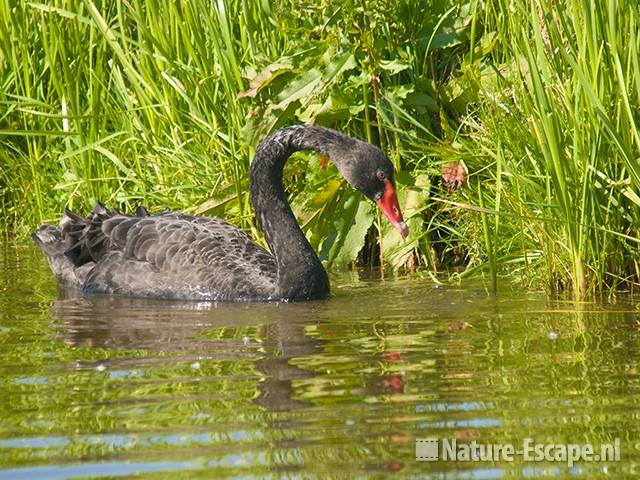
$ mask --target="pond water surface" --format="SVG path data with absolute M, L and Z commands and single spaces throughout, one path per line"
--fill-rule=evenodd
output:
M 637 478 L 640 474 L 640 304 L 626 296 L 610 302 L 576 302 L 514 292 L 490 295 L 480 283 L 463 286 L 439 286 L 429 279 L 378 280 L 373 274 L 349 273 L 332 276 L 333 297 L 327 301 L 293 304 L 224 304 L 164 302 L 109 298 L 81 299 L 59 293 L 42 255 L 31 245 L 0 244 L 0 479 L 139 478 L 305 478 L 312 476 L 327 478 L 541 478 Z M 535 461 L 517 452 L 510 461 L 416 461 L 416 439 L 439 439 L 442 445 L 510 444 L 522 450 L 526 438 L 538 444 L 591 444 L 599 453 L 601 444 L 619 444 L 619 461 Z

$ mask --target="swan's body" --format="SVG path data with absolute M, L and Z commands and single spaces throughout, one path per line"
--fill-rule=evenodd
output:
M 41 228 L 37 234 L 37 240 L 48 255 L 53 270 L 60 285 L 81 289 L 87 294 L 98 293 L 161 298 L 215 300 L 266 300 L 276 297 L 277 277 L 277 265 L 273 256 L 246 236 L 240 229 L 218 219 L 192 216 L 176 213 L 170 213 L 153 216 L 132 217 L 106 210 L 99 204 L 86 220 L 69 214 L 65 218 L 71 228 L 78 225 L 92 237 L 95 244 L 88 248 L 91 258 L 77 266 L 73 263 L 75 259 L 65 246 L 64 237 L 70 233 L 64 221 L 60 231 L 50 226 Z M 49 246 L 58 246 L 58 251 L 48 251 Z
M 326 272 L 297 223 L 288 203 L 282 184 L 282 170 L 288 157 L 296 150 L 314 150 L 331 158 L 351 184 L 376 201 L 404 236 L 406 231 L 393 189 L 393 171 L 388 160 L 376 147 L 322 127 L 297 126 L 279 130 L 265 140 L 258 148 L 251 169 L 251 202 L 265 234 L 271 253 L 255 243 L 239 229 L 219 219 L 191 216 L 179 213 L 149 215 L 141 208 L 135 216 L 127 216 L 98 205 L 86 218 L 68 212 L 63 218 L 59 229 L 48 225 L 42 227 L 32 236 L 47 256 L 51 267 L 60 285 L 82 290 L 85 294 L 111 294 L 144 297 L 203 300 L 263 301 L 268 300 L 301 300 L 326 297 L 329 293 L 329 282 Z

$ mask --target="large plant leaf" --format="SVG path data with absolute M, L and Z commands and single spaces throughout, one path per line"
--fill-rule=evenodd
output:
M 409 236 L 405 241 L 393 226 L 385 220 L 382 227 L 383 232 L 383 255 L 385 260 L 395 268 L 403 267 L 409 258 L 419 246 L 419 240 L 423 232 L 423 219 L 421 213 L 429 197 L 430 187 L 430 178 L 426 173 L 422 173 L 414 178 L 406 172 L 398 172 L 396 180 L 400 205 L 410 232 Z
M 354 262 L 363 246 L 366 234 L 374 219 L 371 210 L 371 205 L 365 201 L 361 193 L 353 190 L 344 188 L 340 193 L 328 229 L 327 236 L 323 242 L 319 253 L 321 259 L 332 265 L 342 265 Z

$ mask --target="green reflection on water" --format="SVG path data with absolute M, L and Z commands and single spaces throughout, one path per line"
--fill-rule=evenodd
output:
M 639 459 L 639 314 L 630 297 L 607 303 L 578 303 L 519 293 L 489 296 L 481 286 L 438 288 L 428 280 L 394 280 L 358 279 L 357 273 L 333 276 L 334 296 L 330 300 L 303 304 L 226 304 L 178 303 L 106 298 L 81 299 L 58 293 L 43 258 L 31 245 L 4 245 L 0 252 L 0 478 L 67 478 L 133 475 L 145 477 L 207 478 L 244 475 L 285 477 L 334 476 L 438 475 L 443 478 L 564 477 L 608 474 L 614 478 L 637 475 Z M 415 462 L 415 439 L 429 437 L 521 445 L 528 436 L 541 443 L 606 443 L 622 438 L 621 462 L 578 463 L 572 470 L 562 463 L 528 463 L 517 457 L 513 463 Z

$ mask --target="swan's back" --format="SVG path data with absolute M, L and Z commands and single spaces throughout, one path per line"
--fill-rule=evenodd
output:
M 84 292 L 162 298 L 216 300 L 253 300 L 274 298 L 277 293 L 277 266 L 273 256 L 256 244 L 239 229 L 219 219 L 191 216 L 180 213 L 168 213 L 152 216 L 140 208 L 135 216 L 127 216 L 97 205 L 86 219 L 67 211 L 58 229 L 47 225 L 40 228 L 33 237 L 46 254 L 60 284 L 80 289 Z

